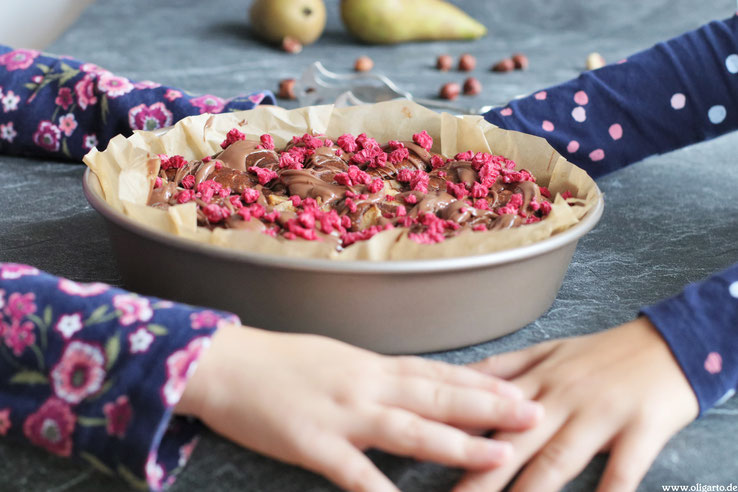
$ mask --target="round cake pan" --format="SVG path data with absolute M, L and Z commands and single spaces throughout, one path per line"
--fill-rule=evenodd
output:
M 604 204 L 601 195 L 596 206 L 574 227 L 534 244 L 484 255 L 433 260 L 372 262 L 368 261 L 341 262 L 328 260 L 293 258 L 250 253 L 195 242 L 141 226 L 105 203 L 97 176 L 88 169 L 83 178 L 83 188 L 88 201 L 106 220 L 121 276 L 126 287 L 138 293 L 234 312 L 247 325 L 272 330 L 321 334 L 376 351 L 389 354 L 430 352 L 457 348 L 493 339 L 517 330 L 538 318 L 551 306 L 559 289 L 579 239 L 594 227 L 602 215 Z

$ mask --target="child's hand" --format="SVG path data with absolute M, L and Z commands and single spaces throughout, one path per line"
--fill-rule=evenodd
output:
M 490 469 L 507 461 L 513 454 L 509 444 L 467 434 L 459 428 L 497 428 L 509 430 L 523 430 L 535 424 L 543 416 L 540 404 L 523 400 L 520 391 L 511 384 L 471 369 L 413 357 L 386 357 L 320 336 L 273 333 L 254 329 L 231 326 L 218 330 L 188 384 L 177 411 L 197 416 L 218 433 L 246 447 L 278 459 L 321 473 L 341 487 L 353 491 L 396 491 L 395 487 L 361 451 L 368 448 L 377 448 L 388 452 L 470 469 Z
M 694 393 L 665 342 L 645 317 L 599 334 L 541 344 L 522 351 L 489 358 L 472 366 L 483 372 L 510 379 L 525 391 L 526 397 L 537 399 L 547 411 L 543 422 L 530 431 L 522 433 L 497 433 L 494 438 L 511 442 L 515 452 L 513 458 L 500 468 L 487 472 L 470 473 L 455 487 L 455 492 L 490 492 L 502 489 L 525 464 L 525 469 L 515 481 L 511 491 L 557 491 L 576 476 L 599 451 L 610 450 L 610 457 L 597 492 L 627 492 L 635 489 L 666 442 L 698 415 L 698 404 Z

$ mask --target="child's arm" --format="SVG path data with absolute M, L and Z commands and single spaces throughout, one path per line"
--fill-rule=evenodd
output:
M 232 441 L 276 458 L 319 472 L 348 490 L 397 490 L 361 451 L 369 447 L 470 469 L 489 469 L 508 460 L 513 450 L 505 443 L 469 435 L 456 427 L 524 430 L 542 418 L 541 405 L 521 399 L 521 392 L 510 384 L 470 369 L 413 357 L 385 357 L 319 336 L 272 333 L 239 326 L 235 316 L 133 294 L 102 284 L 80 284 L 40 272 L 32 267 L 0 262 L 0 434 L 28 441 L 58 455 L 80 457 L 101 470 L 119 475 L 135 487 L 157 489 L 172 482 L 194 449 L 199 428 L 195 420 L 173 414 L 194 415 Z
M 91 149 L 97 146 L 105 148 L 109 139 L 118 134 L 128 135 L 134 130 L 151 130 L 169 126 L 186 116 L 204 113 L 216 113 L 249 109 L 258 104 L 274 104 L 274 96 L 267 90 L 225 100 L 213 95 L 194 96 L 187 92 L 148 81 L 136 82 L 115 75 L 93 64 L 80 62 L 69 58 L 45 55 L 33 50 L 16 50 L 0 45 L 0 154 L 11 154 L 79 161 Z
M 625 60 L 594 71 L 586 72 L 576 79 L 544 90 L 491 111 L 484 116 L 487 120 L 503 128 L 542 136 L 566 158 L 596 177 L 618 169 L 652 155 L 666 152 L 727 133 L 738 128 L 738 16 L 721 22 L 716 21 L 629 57 Z

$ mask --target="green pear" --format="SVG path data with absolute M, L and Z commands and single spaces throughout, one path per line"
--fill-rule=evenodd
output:
M 260 37 L 269 42 L 279 43 L 286 37 L 294 38 L 304 45 L 311 44 L 319 38 L 325 28 L 326 20 L 326 9 L 323 0 L 254 0 L 250 10 L 250 19 L 252 28 Z
M 348 30 L 356 37 L 368 43 L 385 44 L 425 40 L 474 39 L 484 36 L 487 32 L 487 28 L 455 6 L 442 0 L 341 0 L 341 12 L 343 21 Z

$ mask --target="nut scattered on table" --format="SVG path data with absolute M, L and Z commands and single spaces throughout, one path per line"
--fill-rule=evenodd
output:
M 279 82 L 279 90 L 277 96 L 278 98 L 292 100 L 296 99 L 294 89 L 295 83 L 295 79 L 284 79 Z
M 476 58 L 472 55 L 467 53 L 462 55 L 459 60 L 458 69 L 466 72 L 474 70 L 476 66 Z
M 601 68 L 605 66 L 606 62 L 603 56 L 596 52 L 591 52 L 587 57 L 586 62 L 586 66 L 587 70 L 593 70 Z
M 527 56 L 521 53 L 516 53 L 512 55 L 512 60 L 514 64 L 515 69 L 523 70 L 527 69 L 529 65 L 529 61 Z
M 461 91 L 460 85 L 457 83 L 451 82 L 443 85 L 440 91 L 439 96 L 440 98 L 449 100 L 453 100 L 457 98 Z
M 479 94 L 482 90 L 482 86 L 480 81 L 474 77 L 468 77 L 464 83 L 463 87 L 463 91 L 465 95 L 475 95 Z
M 510 58 L 506 58 L 499 61 L 492 66 L 492 71 L 499 72 L 507 72 L 511 71 L 515 69 L 515 65 L 514 61 Z
M 436 64 L 436 68 L 441 71 L 449 71 L 452 67 L 453 63 L 453 59 L 449 54 L 444 54 L 438 56 Z
M 303 50 L 303 46 L 301 42 L 295 38 L 289 36 L 285 36 L 282 41 L 282 49 L 286 52 L 294 54 L 299 53 Z
M 374 63 L 372 59 L 367 56 L 362 56 L 357 58 L 354 66 L 354 70 L 358 72 L 365 72 L 370 71 L 374 67 Z

